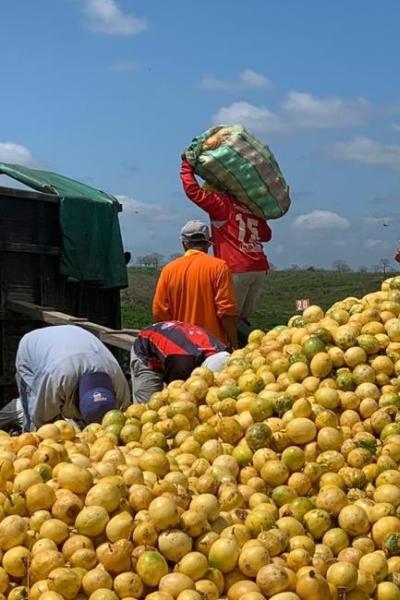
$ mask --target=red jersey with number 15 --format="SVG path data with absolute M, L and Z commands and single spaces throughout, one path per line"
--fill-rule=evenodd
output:
M 257 271 L 266 271 L 269 267 L 267 259 L 263 251 L 262 243 L 271 240 L 271 230 L 265 221 L 250 211 L 247 207 L 240 203 L 232 196 L 223 193 L 207 191 L 201 188 L 195 177 L 193 167 L 184 159 L 181 166 L 181 179 L 184 190 L 189 199 L 209 214 L 211 222 L 211 230 L 215 256 L 224 260 L 234 273 Z

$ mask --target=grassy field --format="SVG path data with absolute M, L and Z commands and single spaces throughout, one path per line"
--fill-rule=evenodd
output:
M 286 323 L 289 317 L 296 312 L 295 305 L 296 299 L 309 298 L 312 304 L 317 304 L 326 309 L 336 301 L 349 296 L 361 297 L 367 293 L 379 289 L 382 281 L 382 275 L 378 273 L 343 273 L 323 271 L 299 271 L 283 272 L 270 272 L 266 278 L 263 294 L 259 305 L 259 309 L 252 319 L 253 327 L 268 329 L 276 325 Z M 158 273 L 152 268 L 130 267 L 129 272 L 129 288 L 122 293 L 122 311 L 124 327 L 133 328 L 140 328 L 152 322 L 151 309 L 151 304 Z

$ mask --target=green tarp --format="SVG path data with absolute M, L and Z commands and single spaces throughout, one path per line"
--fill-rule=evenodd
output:
M 128 282 L 118 215 L 118 201 L 112 196 L 71 179 L 55 173 L 0 162 L 0 172 L 41 192 L 55 194 L 60 198 L 60 223 L 62 234 L 62 248 L 60 264 L 60 272 L 64 275 L 80 281 L 93 282 L 104 288 L 126 287 Z

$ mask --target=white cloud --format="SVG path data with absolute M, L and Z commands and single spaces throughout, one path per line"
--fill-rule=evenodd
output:
M 213 118 L 213 124 L 219 124 L 223 123 L 232 124 L 240 124 L 247 127 L 255 132 L 266 133 L 275 132 L 284 130 L 284 125 L 279 116 L 263 106 L 259 107 L 244 101 L 240 101 L 221 108 Z
M 329 153 L 332 158 L 343 161 L 372 165 L 388 167 L 396 170 L 400 169 L 400 145 L 395 145 L 383 144 L 367 137 L 358 136 L 349 142 L 340 142 L 333 145 L 329 148 Z
M 84 11 L 87 18 L 89 28 L 94 32 L 110 35 L 115 35 L 126 36 L 135 35 L 147 29 L 147 23 L 146 19 L 136 17 L 131 14 L 125 14 L 120 8 L 115 0 L 84 0 Z
M 370 109 L 369 103 L 363 99 L 359 99 L 355 101 L 347 101 L 338 97 L 332 97 L 318 98 L 309 93 L 294 91 L 290 91 L 286 96 L 282 105 L 282 110 L 287 119 L 296 127 L 303 128 L 331 128 L 357 126 L 363 124 Z
M 28 148 L 22 145 L 11 142 L 0 142 L 0 162 L 6 162 L 26 165 L 32 162 L 32 157 L 31 153 Z
M 266 76 L 251 69 L 246 69 L 241 72 L 237 80 L 226 80 L 218 78 L 212 75 L 208 75 L 203 78 L 200 84 L 201 88 L 208 91 L 225 91 L 232 92 L 250 88 L 257 89 L 269 88 L 272 87 L 272 81 Z
M 350 223 L 348 219 L 337 214 L 337 213 L 328 211 L 314 210 L 309 213 L 298 216 L 293 223 L 293 228 L 299 230 L 313 231 L 324 230 L 345 230 L 350 227 Z
M 177 214 L 171 211 L 169 207 L 164 207 L 158 204 L 148 203 L 144 203 L 126 195 L 116 194 L 115 196 L 123 206 L 122 216 L 128 216 L 133 214 L 137 215 L 137 220 L 149 219 L 152 221 L 164 222 L 169 221 L 175 221 L 177 217 Z
M 119 61 L 115 63 L 110 66 L 109 70 L 113 72 L 118 73 L 130 72 L 136 69 L 137 65 L 134 61 L 127 60 L 125 61 Z
M 291 91 L 284 98 L 279 109 L 273 112 L 263 105 L 258 106 L 244 101 L 235 102 L 228 106 L 222 107 L 213 118 L 213 123 L 240 123 L 258 132 L 265 133 L 280 131 L 290 132 L 299 129 L 328 129 L 363 125 L 370 110 L 370 104 L 365 100 L 347 101 L 343 99 L 334 97 L 319 98 L 307 93 Z M 215 89 L 223 89 L 224 82 L 210 78 L 207 83 Z
M 255 71 L 250 69 L 247 69 L 242 72 L 240 76 L 240 80 L 245 86 L 253 88 L 267 88 L 272 87 L 272 81 L 266 76 Z

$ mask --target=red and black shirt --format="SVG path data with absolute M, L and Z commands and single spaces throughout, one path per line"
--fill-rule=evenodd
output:
M 164 374 L 164 378 L 167 383 L 177 379 L 186 379 L 193 369 L 201 365 L 206 358 L 218 352 L 227 351 L 228 347 L 201 327 L 177 321 L 167 321 L 154 324 L 141 330 L 133 346 L 134 353 L 145 365 Z

